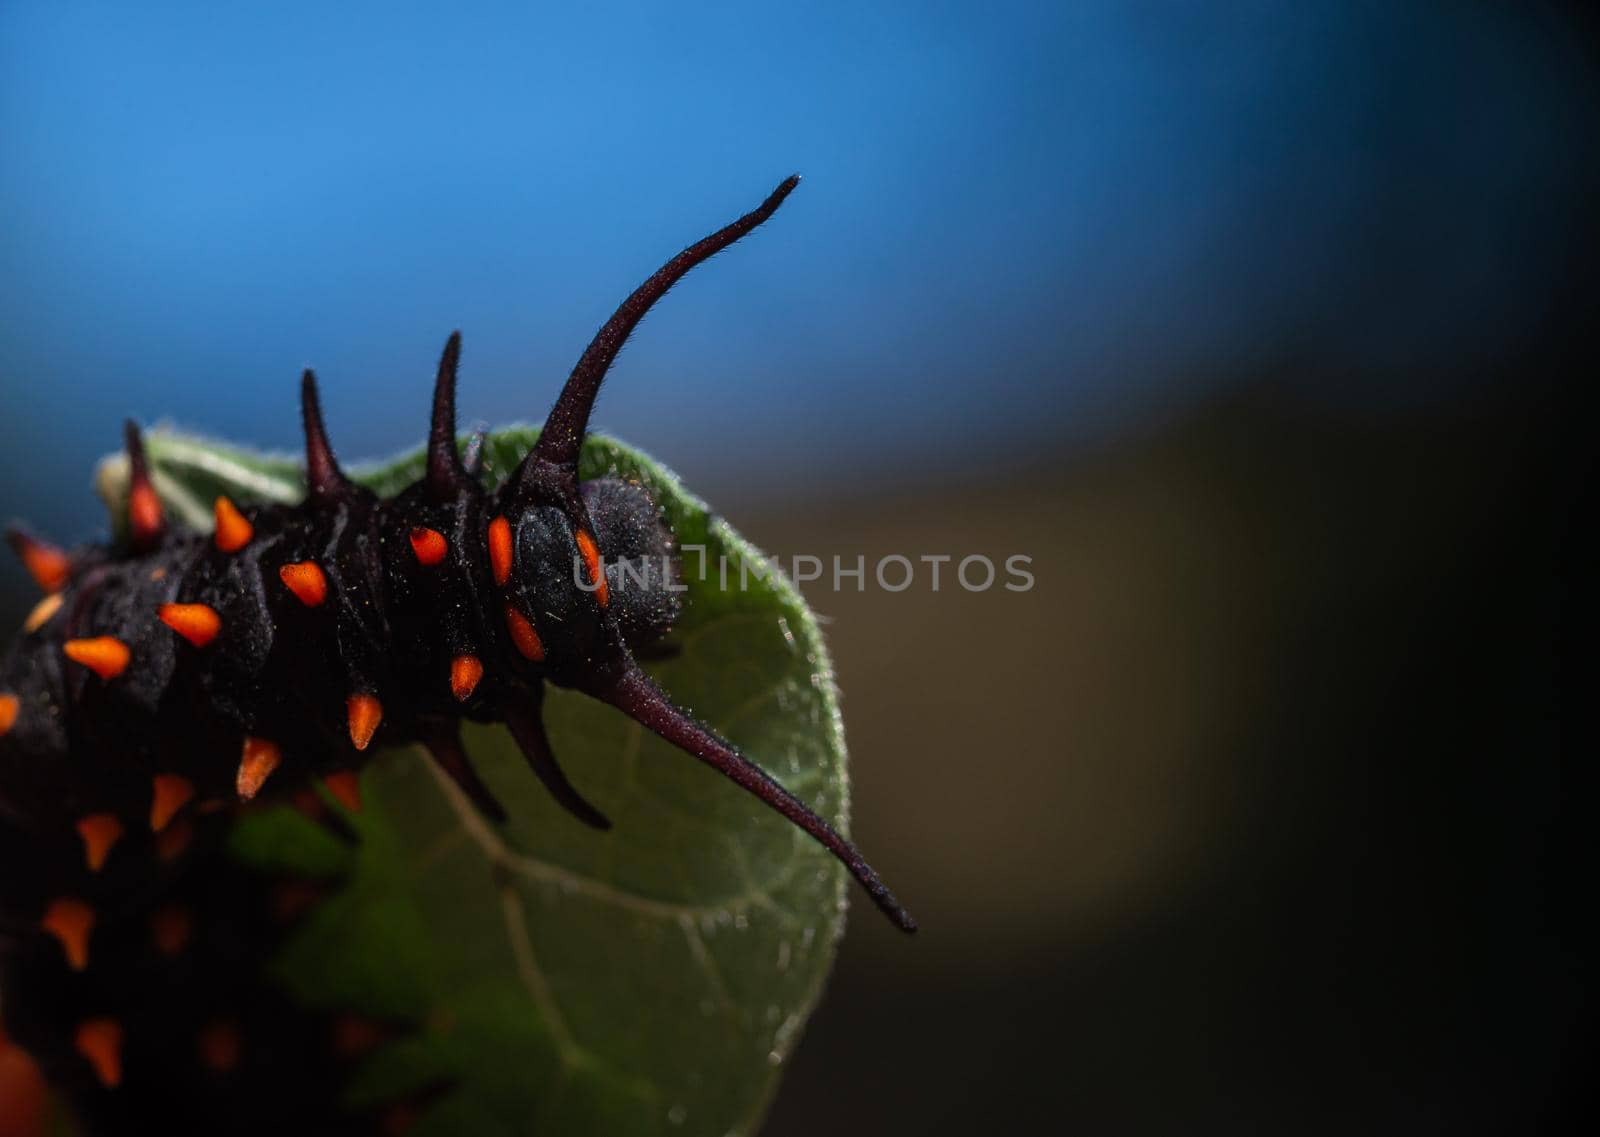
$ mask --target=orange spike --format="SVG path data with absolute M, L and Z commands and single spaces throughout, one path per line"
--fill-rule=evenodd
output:
M 600 554 L 594 537 L 586 530 L 578 530 L 576 534 L 576 542 L 583 560 L 589 584 L 593 587 L 599 606 L 603 608 L 609 604 L 609 589 L 603 570 Z
M 64 896 L 55 900 L 48 907 L 41 921 L 41 927 L 59 941 L 69 964 L 74 971 L 82 971 L 87 967 L 89 940 L 95 924 L 95 913 L 84 901 Z
M 149 919 L 152 938 L 158 952 L 168 958 L 178 956 L 187 946 L 193 933 L 193 915 L 187 908 L 177 904 L 171 904 L 157 910 Z
M 324 784 L 345 809 L 351 812 L 360 812 L 362 804 L 358 775 L 353 771 L 339 771 L 325 776 Z
M 104 680 L 110 680 L 121 674 L 127 666 L 131 657 L 130 649 L 121 641 L 109 635 L 91 638 L 67 640 L 63 645 L 63 652 L 71 660 L 89 668 Z
M 75 1034 L 75 1047 L 78 1053 L 89 1062 L 103 1087 L 114 1090 L 120 1083 L 122 1078 L 121 1056 L 123 1033 L 120 1023 L 110 1018 L 95 1018 L 80 1023 Z
M 315 882 L 302 880 L 287 880 L 279 883 L 273 888 L 271 897 L 272 913 L 279 924 L 289 924 L 300 918 L 324 898 L 327 892 L 326 886 Z
M 352 743 L 357 750 L 365 750 L 382 720 L 383 712 L 381 703 L 375 696 L 368 694 L 352 694 L 347 700 L 349 735 Z
M 53 1107 L 48 1115 L 45 1083 L 42 1073 L 30 1055 L 7 1037 L 4 1029 L 0 1027 L 0 1103 L 4 1104 L 4 1113 L 0 1115 L 0 1137 L 42 1137 L 51 1131 L 46 1122 L 55 1120 Z
M 511 604 L 507 603 L 505 607 L 505 616 L 511 638 L 519 653 L 531 661 L 541 661 L 545 658 L 542 642 L 531 622 Z
M 488 525 L 488 543 L 492 573 L 496 585 L 504 586 L 509 578 L 512 566 L 512 538 L 510 524 L 504 516 L 497 516 Z
M 171 603 L 160 606 L 157 613 L 161 621 L 197 648 L 204 648 L 212 642 L 221 630 L 221 618 L 214 609 L 204 604 L 181 604 Z
M 335 1019 L 332 1030 L 332 1048 L 336 1056 L 345 1060 L 354 1060 L 371 1052 L 388 1040 L 393 1032 L 378 1021 L 351 1013 L 343 1013 Z
M 20 708 L 20 702 L 15 695 L 3 692 L 0 696 L 0 737 L 6 735 L 13 727 L 19 714 Z
M 137 480 L 130 486 L 128 501 L 128 517 L 130 530 L 135 546 L 148 548 L 159 539 L 163 526 L 162 508 L 157 494 L 152 484 L 147 480 Z
M 8 542 L 40 589 L 47 593 L 54 593 L 62 590 L 71 579 L 71 559 L 64 551 L 21 530 L 13 529 L 7 533 Z
M 423 527 L 415 527 L 410 530 L 409 537 L 416 558 L 423 566 L 432 566 L 442 562 L 448 551 L 448 544 L 445 537 L 436 530 Z
M 250 542 L 254 534 L 252 525 L 227 496 L 218 496 L 214 503 L 215 530 L 214 543 L 219 550 L 226 553 L 237 552 Z
M 152 832 L 161 833 L 181 808 L 190 801 L 194 794 L 194 787 L 186 778 L 172 774 L 158 774 L 153 777 L 153 795 L 149 819 Z
M 254 736 L 246 736 L 243 743 L 241 760 L 236 779 L 236 787 L 239 798 L 243 801 L 249 801 L 254 798 L 270 774 L 279 766 L 282 757 L 280 748 L 274 742 Z
M 100 813 L 83 816 L 75 825 L 84 845 L 86 864 L 91 872 L 98 872 L 104 865 L 112 848 L 123 835 L 124 829 L 119 819 L 112 813 Z
M 46 596 L 35 605 L 23 623 L 23 630 L 27 635 L 35 632 L 45 625 L 60 609 L 64 600 L 62 592 L 55 592 Z
M 451 662 L 450 683 L 453 696 L 459 701 L 464 701 L 471 696 L 484 674 L 484 669 L 481 662 L 476 656 L 468 654 L 455 657 Z
M 242 1038 L 236 1025 L 232 1021 L 220 1020 L 211 1023 L 202 1030 L 198 1038 L 198 1055 L 202 1065 L 216 1073 L 227 1073 L 237 1066 L 242 1052 Z
M 181 856 L 188 848 L 194 838 L 194 826 L 187 817 L 180 817 L 156 835 L 156 849 L 159 859 L 165 863 L 171 863 Z
M 126 448 L 129 464 L 129 480 L 127 510 L 130 540 L 136 550 L 146 551 L 154 547 L 160 540 L 164 526 L 161 504 L 153 485 L 140 431 L 136 424 L 130 420 L 125 423 Z
M 324 603 L 327 596 L 327 581 L 323 570 L 312 560 L 280 566 L 279 573 L 281 580 L 306 607 L 317 607 Z

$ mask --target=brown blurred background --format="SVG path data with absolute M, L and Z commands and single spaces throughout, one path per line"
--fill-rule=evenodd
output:
M 1578 606 L 1588 582 L 1573 559 L 1588 468 L 1575 408 L 1549 385 L 1516 381 L 1468 406 L 1381 417 L 1314 414 L 1262 386 L 1216 402 L 1149 435 L 1070 464 L 905 496 L 860 495 L 747 525 L 766 548 L 793 553 L 1031 552 L 1034 592 L 818 592 L 840 670 L 856 780 L 856 834 L 924 923 L 910 943 L 858 908 L 834 983 L 781 1091 L 767 1133 L 1180 1132 L 1507 1132 L 1554 1128 L 1582 1091 L 1576 1048 L 1588 1024 L 1589 971 L 1576 913 L 1588 888 L 1577 786 Z

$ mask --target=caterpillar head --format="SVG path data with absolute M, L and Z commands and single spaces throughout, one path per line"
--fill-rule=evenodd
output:
M 511 559 L 508 587 L 508 627 L 519 650 L 536 634 L 546 677 L 564 686 L 582 687 L 598 678 L 598 672 L 623 659 L 618 645 L 634 650 L 663 636 L 679 614 L 678 571 L 672 535 L 646 488 L 614 477 L 583 482 L 580 487 L 581 512 L 576 515 L 557 505 L 531 505 L 507 519 Z
M 637 664 L 634 649 L 663 633 L 679 612 L 673 538 L 645 489 L 611 477 L 579 482 L 578 458 L 593 406 L 606 372 L 640 318 L 690 269 L 741 238 L 771 216 L 799 181 L 794 176 L 781 183 L 758 208 L 677 254 L 633 292 L 600 329 L 571 373 L 531 450 L 506 482 L 487 499 L 484 550 L 515 663 L 528 680 L 492 710 L 507 723 L 534 772 L 575 817 L 599 828 L 609 823 L 577 793 L 557 764 L 540 720 L 542 680 L 579 690 L 614 706 L 653 732 L 721 772 L 815 838 L 844 863 L 889 919 L 908 932 L 917 926 L 852 845 L 759 767 L 672 702 Z M 440 514 L 467 499 L 482 501 L 483 490 L 456 446 L 454 394 L 460 339 L 452 336 L 442 357 L 435 392 L 425 477 L 411 491 L 418 506 Z M 498 808 L 471 776 L 453 731 L 422 739 L 440 761 L 492 815 Z M 308 474 L 314 488 L 318 481 L 318 455 L 308 454 Z M 321 422 L 308 412 L 307 427 L 313 450 Z

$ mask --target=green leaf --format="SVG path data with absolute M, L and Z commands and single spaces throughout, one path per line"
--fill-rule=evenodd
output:
M 819 994 L 843 928 L 846 875 L 818 846 L 732 784 L 610 709 L 571 692 L 551 690 L 546 716 L 555 750 L 579 789 L 616 823 L 610 834 L 587 830 L 550 801 L 501 727 L 468 727 L 466 741 L 475 763 L 513 818 L 502 830 L 483 821 L 420 753 L 407 748 L 379 756 L 364 776 L 359 848 L 343 850 L 287 809 L 254 816 L 237 828 L 233 854 L 256 864 L 343 879 L 343 886 L 309 918 L 278 961 L 277 973 L 309 1007 L 350 1009 L 423 1024 L 420 1033 L 380 1050 L 357 1074 L 352 1100 L 375 1103 L 446 1078 L 456 1087 L 426 1114 L 415 1134 L 648 1133 L 751 1133 L 757 1128 L 782 1066 Z M 838 827 L 848 820 L 845 750 L 831 667 L 815 619 L 794 589 L 776 573 L 762 579 L 763 557 L 658 464 L 611 439 L 590 436 L 582 455 L 582 477 L 614 473 L 648 485 L 684 546 L 705 545 L 707 573 L 693 552 L 685 554 L 685 614 L 672 638 L 683 650 L 649 670 L 676 700 L 730 739 Z M 212 499 L 296 501 L 302 493 L 298 463 L 157 430 L 146 438 L 157 487 L 173 517 L 209 529 Z M 487 439 L 485 480 L 494 481 L 516 465 L 538 432 L 514 427 Z M 392 493 L 421 472 L 421 451 L 353 474 L 381 493 Z M 125 498 L 126 461 L 111 457 L 96 478 L 116 517 Z M 728 565 L 728 588 L 717 580 L 720 558 Z

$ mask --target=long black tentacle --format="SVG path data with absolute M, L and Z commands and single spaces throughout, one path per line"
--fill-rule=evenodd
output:
M 515 480 L 531 487 L 545 485 L 547 479 L 557 475 L 563 484 L 575 479 L 578 456 L 594 402 L 607 371 L 635 326 L 655 303 L 691 269 L 743 237 L 770 217 L 799 182 L 797 174 L 784 180 L 759 207 L 679 253 L 639 286 L 621 305 L 593 338 L 571 373 L 544 426 L 540 439 L 520 466 Z
M 530 767 L 558 803 L 581 822 L 595 829 L 609 830 L 612 824 L 602 813 L 583 798 L 562 771 L 553 754 L 538 711 L 519 707 L 509 707 L 505 715 L 506 723 Z
M 457 451 L 455 432 L 455 392 L 461 345 L 460 331 L 451 334 L 444 349 L 437 371 L 427 452 L 426 480 L 429 494 L 435 501 L 444 502 L 453 501 L 463 486 L 471 482 Z
M 663 738 L 705 762 L 761 800 L 818 841 L 840 860 L 871 896 L 878 908 L 903 931 L 916 932 L 917 922 L 896 899 L 855 847 L 775 780 L 703 726 L 673 705 L 665 695 L 636 665 L 630 664 L 610 686 L 592 692 Z
M 420 740 L 433 760 L 467 796 L 484 816 L 495 823 L 504 823 L 508 816 L 503 806 L 483 782 L 470 762 L 461 743 L 456 725 L 453 721 L 427 720 L 422 723 L 419 730 Z
M 301 388 L 303 425 L 306 440 L 307 484 L 308 498 L 313 501 L 326 501 L 343 495 L 352 486 L 338 465 L 324 425 L 315 375 L 309 367 L 303 372 Z

